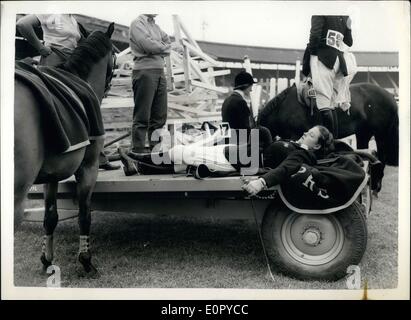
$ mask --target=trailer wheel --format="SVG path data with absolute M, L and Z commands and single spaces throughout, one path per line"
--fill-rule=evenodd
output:
M 300 214 L 293 212 L 283 205 L 271 206 L 266 213 L 263 220 L 262 231 L 264 243 L 270 262 L 274 269 L 286 275 L 305 280 L 338 280 L 346 275 L 348 266 L 358 264 L 361 260 L 366 248 L 367 238 L 367 230 L 365 216 L 361 213 L 361 204 L 355 203 L 349 207 L 333 214 Z

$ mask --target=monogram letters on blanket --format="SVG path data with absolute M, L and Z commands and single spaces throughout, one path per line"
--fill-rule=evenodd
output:
M 337 211 L 345 208 L 351 205 L 357 198 L 367 183 L 369 178 L 361 166 L 348 156 L 341 155 L 330 160 L 329 162 L 312 167 L 308 165 L 303 164 L 298 172 L 290 177 L 291 178 L 280 186 L 279 194 L 284 203 L 293 211 L 301 213 L 328 213 Z

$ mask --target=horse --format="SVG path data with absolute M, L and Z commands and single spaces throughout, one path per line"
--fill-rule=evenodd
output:
M 398 106 L 393 96 L 386 90 L 376 85 L 367 83 L 358 83 L 350 86 L 351 98 L 351 107 L 349 113 L 336 107 L 338 134 L 336 138 L 343 138 L 355 134 L 357 142 L 357 149 L 367 149 L 370 139 L 374 136 L 377 147 L 377 158 L 385 165 L 398 166 L 399 156 L 399 131 Z M 297 88 L 294 84 L 266 103 L 259 113 L 257 122 L 270 130 L 273 137 L 278 136 L 285 139 L 297 139 L 306 131 L 316 124 L 321 124 L 321 118 L 318 109 L 308 107 L 299 102 L 297 95 Z
M 58 182 L 75 175 L 79 208 L 78 218 L 80 233 L 80 248 L 78 256 L 79 261 L 87 273 L 96 273 L 97 269 L 92 265 L 89 243 L 91 220 L 91 212 L 90 208 L 92 192 L 97 179 L 99 163 L 98 158 L 104 143 L 104 136 L 94 140 L 89 136 L 90 144 L 81 147 L 73 151 L 57 153 L 49 149 L 43 129 L 41 103 L 31 88 L 17 78 L 15 84 L 14 123 L 15 128 L 14 151 L 15 158 L 14 189 L 14 201 L 15 211 L 14 215 L 15 229 L 22 220 L 24 211 L 23 203 L 31 186 L 35 184 L 44 184 L 44 198 L 45 208 L 43 225 L 45 232 L 41 260 L 45 271 L 52 264 L 54 252 L 53 245 L 53 234 L 58 222 L 57 201 Z M 106 32 L 95 31 L 83 42 L 76 48 L 66 62 L 56 67 L 65 70 L 86 82 L 81 82 L 93 91 L 100 107 L 104 94 L 109 87 L 115 65 L 115 56 L 111 40 L 114 29 L 114 23 L 111 23 Z

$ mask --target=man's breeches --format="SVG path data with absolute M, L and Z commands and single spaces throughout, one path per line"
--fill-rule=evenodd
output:
M 167 117 L 167 87 L 165 75 L 162 69 L 149 69 L 145 70 L 133 70 L 132 79 L 134 98 L 134 106 L 132 132 L 132 149 L 137 150 L 145 147 L 145 138 L 148 131 L 149 142 L 151 147 L 155 146 L 160 141 L 157 139 L 153 139 L 157 141 L 152 141 L 152 134 L 156 129 L 160 129 L 165 125 Z
M 310 63 L 311 73 L 313 84 L 313 86 L 316 91 L 316 98 L 317 106 L 319 110 L 324 109 L 335 109 L 335 100 L 338 95 L 338 90 L 342 90 L 346 86 L 343 74 L 339 70 L 340 63 L 338 57 L 335 63 L 333 69 L 329 69 L 320 61 L 319 61 L 317 56 L 311 56 Z

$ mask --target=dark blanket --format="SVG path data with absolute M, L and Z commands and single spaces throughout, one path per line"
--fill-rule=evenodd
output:
M 104 128 L 100 108 L 100 104 L 94 92 L 87 82 L 70 73 L 55 67 L 36 67 L 18 60 L 15 66 L 15 78 L 22 82 L 30 88 L 40 103 L 41 109 L 43 128 L 46 141 L 51 150 L 57 153 L 69 152 L 85 146 L 89 144 L 89 140 L 104 137 Z
M 352 156 L 342 155 L 328 160 L 313 167 L 303 164 L 299 172 L 292 176 L 290 180 L 280 186 L 279 194 L 284 203 L 293 211 L 301 213 L 328 213 L 337 211 L 345 208 L 351 205 L 359 195 L 367 183 L 368 177 L 359 163 Z

